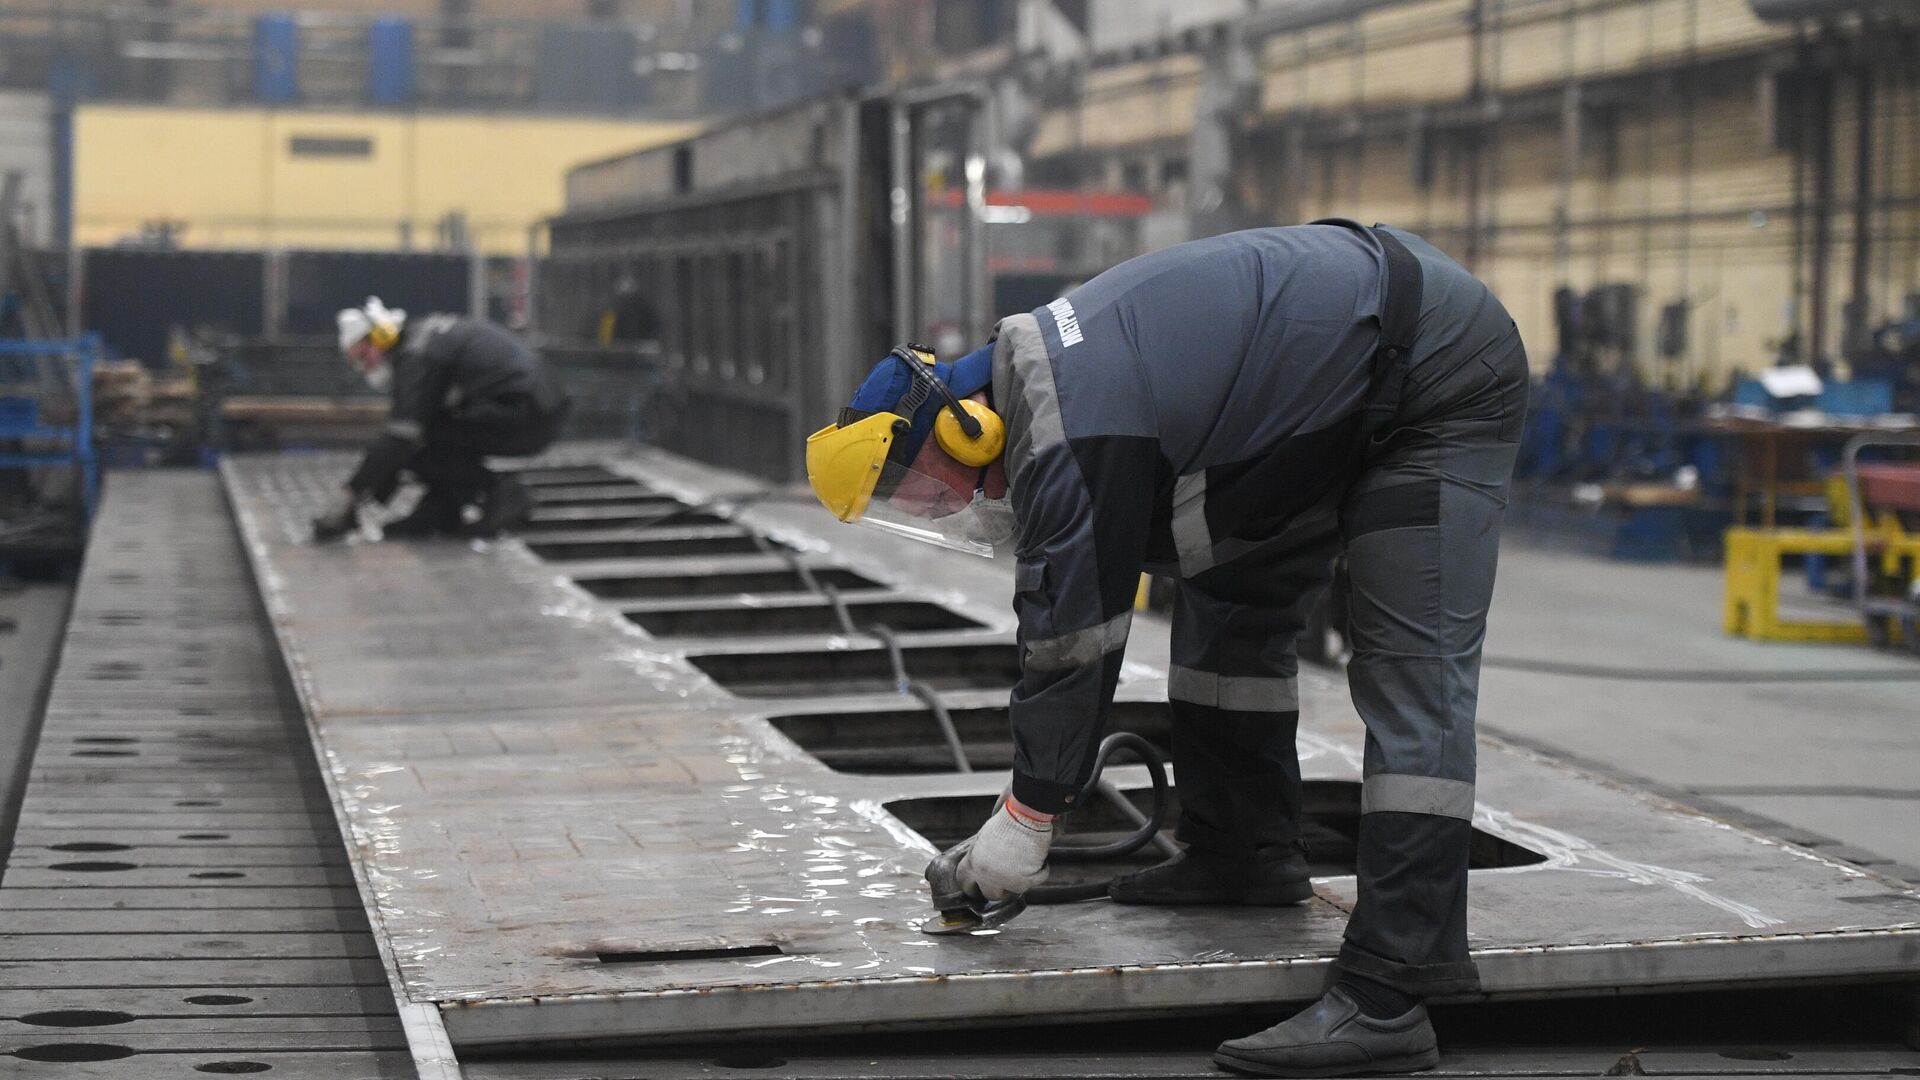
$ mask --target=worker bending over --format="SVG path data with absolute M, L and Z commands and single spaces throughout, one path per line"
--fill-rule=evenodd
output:
M 1074 809 L 1106 726 L 1142 569 L 1178 579 L 1169 678 L 1182 855 L 1113 883 L 1112 900 L 1137 904 L 1297 904 L 1313 896 L 1302 838 L 1295 641 L 1339 551 L 1348 554 L 1352 698 L 1367 727 L 1355 906 L 1325 996 L 1286 1023 L 1218 1047 L 1218 1063 L 1277 1076 L 1413 1070 L 1436 1064 L 1439 1052 L 1423 999 L 1477 989 L 1467 938 L 1468 854 L 1474 801 L 1476 684 L 1500 526 L 1525 408 L 1529 369 L 1510 315 L 1483 284 L 1416 235 L 1332 220 L 1202 239 L 1127 261 L 1035 312 L 1004 318 L 990 346 L 945 365 L 917 346 L 898 349 L 874 369 L 835 424 L 808 439 L 808 470 L 815 492 L 838 517 L 917 531 L 957 546 L 1016 539 L 1015 596 L 1022 674 L 1010 700 L 1015 763 L 1010 789 L 958 865 L 968 890 L 990 900 L 1023 893 L 1046 880 L 1054 816 Z
M 339 345 L 347 361 L 376 389 L 392 393 L 388 423 L 330 508 L 312 523 L 316 540 L 333 540 L 355 529 L 362 502 L 386 503 L 396 491 L 403 471 L 412 473 L 426 488 L 410 515 L 383 527 L 388 537 L 488 536 L 519 521 L 530 507 L 530 498 L 516 479 L 491 472 L 483 462 L 486 456 L 520 456 L 538 454 L 555 442 L 570 402 L 533 351 L 506 330 L 483 320 L 434 315 L 414 320 L 370 297 L 365 306 L 338 312 Z

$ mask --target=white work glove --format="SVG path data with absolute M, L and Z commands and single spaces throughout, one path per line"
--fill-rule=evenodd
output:
M 958 867 L 961 886 L 970 894 L 996 901 L 1023 894 L 1044 882 L 1050 873 L 1046 858 L 1054 833 L 1052 816 L 1030 810 L 1006 795 L 991 817 L 968 842 L 969 848 Z

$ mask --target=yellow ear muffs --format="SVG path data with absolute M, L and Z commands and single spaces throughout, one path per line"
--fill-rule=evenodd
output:
M 383 321 L 372 321 L 367 338 L 377 347 L 384 350 L 392 348 L 399 338 L 399 329 L 394 323 Z
M 964 398 L 958 402 L 959 407 L 979 423 L 981 431 L 978 437 L 969 437 L 950 408 L 943 408 L 937 415 L 933 434 L 938 446 L 953 459 L 966 466 L 978 468 L 987 466 L 1000 457 L 1004 450 L 1006 437 L 1005 424 L 999 415 L 983 403 Z

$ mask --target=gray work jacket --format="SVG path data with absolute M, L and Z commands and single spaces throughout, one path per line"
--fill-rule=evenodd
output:
M 1255 553 L 1351 475 L 1385 294 L 1386 258 L 1378 238 L 1355 224 L 1316 224 L 1244 231 L 1182 244 L 1122 263 L 1051 304 L 1000 322 L 993 356 L 992 401 L 1008 422 L 1007 472 L 1019 525 L 1015 600 L 1024 672 L 1010 702 L 1016 750 L 1013 793 L 1043 813 L 1066 810 L 1089 774 L 1115 688 L 1141 570 L 1185 578 Z

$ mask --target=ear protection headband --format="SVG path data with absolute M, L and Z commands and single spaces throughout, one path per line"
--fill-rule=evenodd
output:
M 389 322 L 374 322 L 369 330 L 368 339 L 377 347 L 384 350 L 391 349 L 397 341 L 399 336 L 399 330 L 395 325 Z
M 897 407 L 900 414 L 911 418 L 930 395 L 939 394 L 944 406 L 936 416 L 933 434 L 936 444 L 959 463 L 970 467 L 984 468 L 1002 455 L 1006 438 L 1004 420 L 984 403 L 956 397 L 950 388 L 934 374 L 935 353 L 929 347 L 910 342 L 893 348 L 889 354 L 905 363 L 912 374 L 914 383 Z
M 370 325 L 367 337 L 373 345 L 383 350 L 392 349 L 397 342 L 401 331 L 399 316 L 405 314 L 388 308 L 376 297 L 370 297 L 364 309 L 368 317 Z

